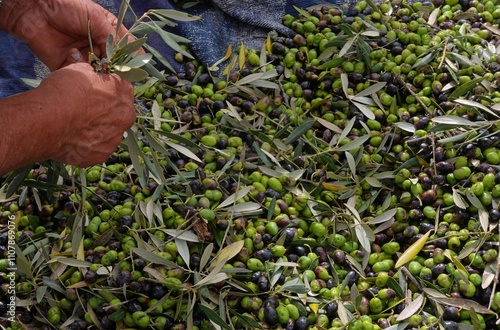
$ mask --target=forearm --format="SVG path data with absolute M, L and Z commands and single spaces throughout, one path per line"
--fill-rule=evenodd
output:
M 40 161 L 50 158 L 60 146 L 61 142 L 58 138 L 58 135 L 64 136 L 60 131 L 63 126 L 57 123 L 60 117 L 54 111 L 54 105 L 49 105 L 43 96 L 36 89 L 31 91 L 21 94 L 0 100 L 0 175 L 4 175 L 12 170 Z

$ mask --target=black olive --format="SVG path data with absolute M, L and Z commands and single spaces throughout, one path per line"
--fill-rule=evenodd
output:
M 305 316 L 300 316 L 295 322 L 295 326 L 294 330 L 307 330 L 309 326 L 309 321 L 307 317 Z
M 267 324 L 271 326 L 274 326 L 278 324 L 278 314 L 275 307 L 271 305 L 268 305 L 264 307 L 264 317 Z

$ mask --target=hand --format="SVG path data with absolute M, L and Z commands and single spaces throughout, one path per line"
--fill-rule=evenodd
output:
M 84 167 L 104 162 L 122 140 L 123 132 L 133 124 L 135 116 L 132 84 L 113 74 L 97 74 L 88 63 L 78 63 L 67 66 L 48 75 L 36 89 L 0 100 L 0 159 L 0 176 L 12 170 L 44 160 L 51 159 L 72 165 Z
M 0 15 L 0 19 L 8 23 L 3 23 L 4 29 L 24 40 L 33 51 L 50 70 L 55 70 L 78 61 L 87 61 L 90 49 L 88 39 L 88 22 L 90 21 L 91 34 L 94 52 L 98 56 L 106 56 L 106 41 L 109 34 L 115 36 L 117 21 L 115 16 L 102 7 L 90 0 L 48 0 L 44 1 L 28 0 L 4 0 L 3 15 Z M 119 39 L 127 33 L 127 29 L 122 26 L 119 32 Z
M 48 75 L 36 89 L 44 98 L 53 102 L 54 112 L 48 116 L 54 116 L 53 121 L 60 133 L 54 146 L 58 146 L 50 154 L 50 158 L 67 164 L 84 167 L 104 162 L 122 140 L 123 132 L 131 126 L 135 119 L 133 92 L 132 84 L 115 75 L 101 74 L 95 73 L 90 65 L 83 63 L 78 63 L 63 68 Z

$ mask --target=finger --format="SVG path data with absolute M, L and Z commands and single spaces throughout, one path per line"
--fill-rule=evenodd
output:
M 73 48 L 69 51 L 68 62 L 72 63 L 85 62 L 85 60 L 81 53 L 78 49 L 74 48 Z

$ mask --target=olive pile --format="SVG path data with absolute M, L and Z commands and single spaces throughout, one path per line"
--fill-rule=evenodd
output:
M 500 304 L 497 272 L 499 243 L 500 197 L 500 4 L 495 0 L 438 0 L 412 3 L 359 1 L 351 8 L 324 7 L 283 17 L 283 23 L 298 33 L 292 39 L 271 35 L 261 51 L 240 49 L 238 57 L 219 78 L 198 63 L 176 56 L 185 66 L 184 73 L 166 75 L 165 81 L 150 81 L 137 85 L 138 126 L 135 145 L 120 146 L 105 164 L 75 171 L 61 178 L 59 186 L 43 186 L 54 172 L 42 164 L 31 170 L 17 198 L 6 201 L 0 208 L 1 225 L 6 225 L 10 215 L 16 215 L 16 240 L 25 257 L 17 256 L 17 323 L 2 322 L 9 329 L 21 329 L 21 323 L 37 328 L 268 329 L 460 329 L 496 329 Z M 0 315 L 7 311 L 8 288 L 7 263 L 1 260 Z M 1 258 L 7 258 L 7 229 L 0 234 Z

